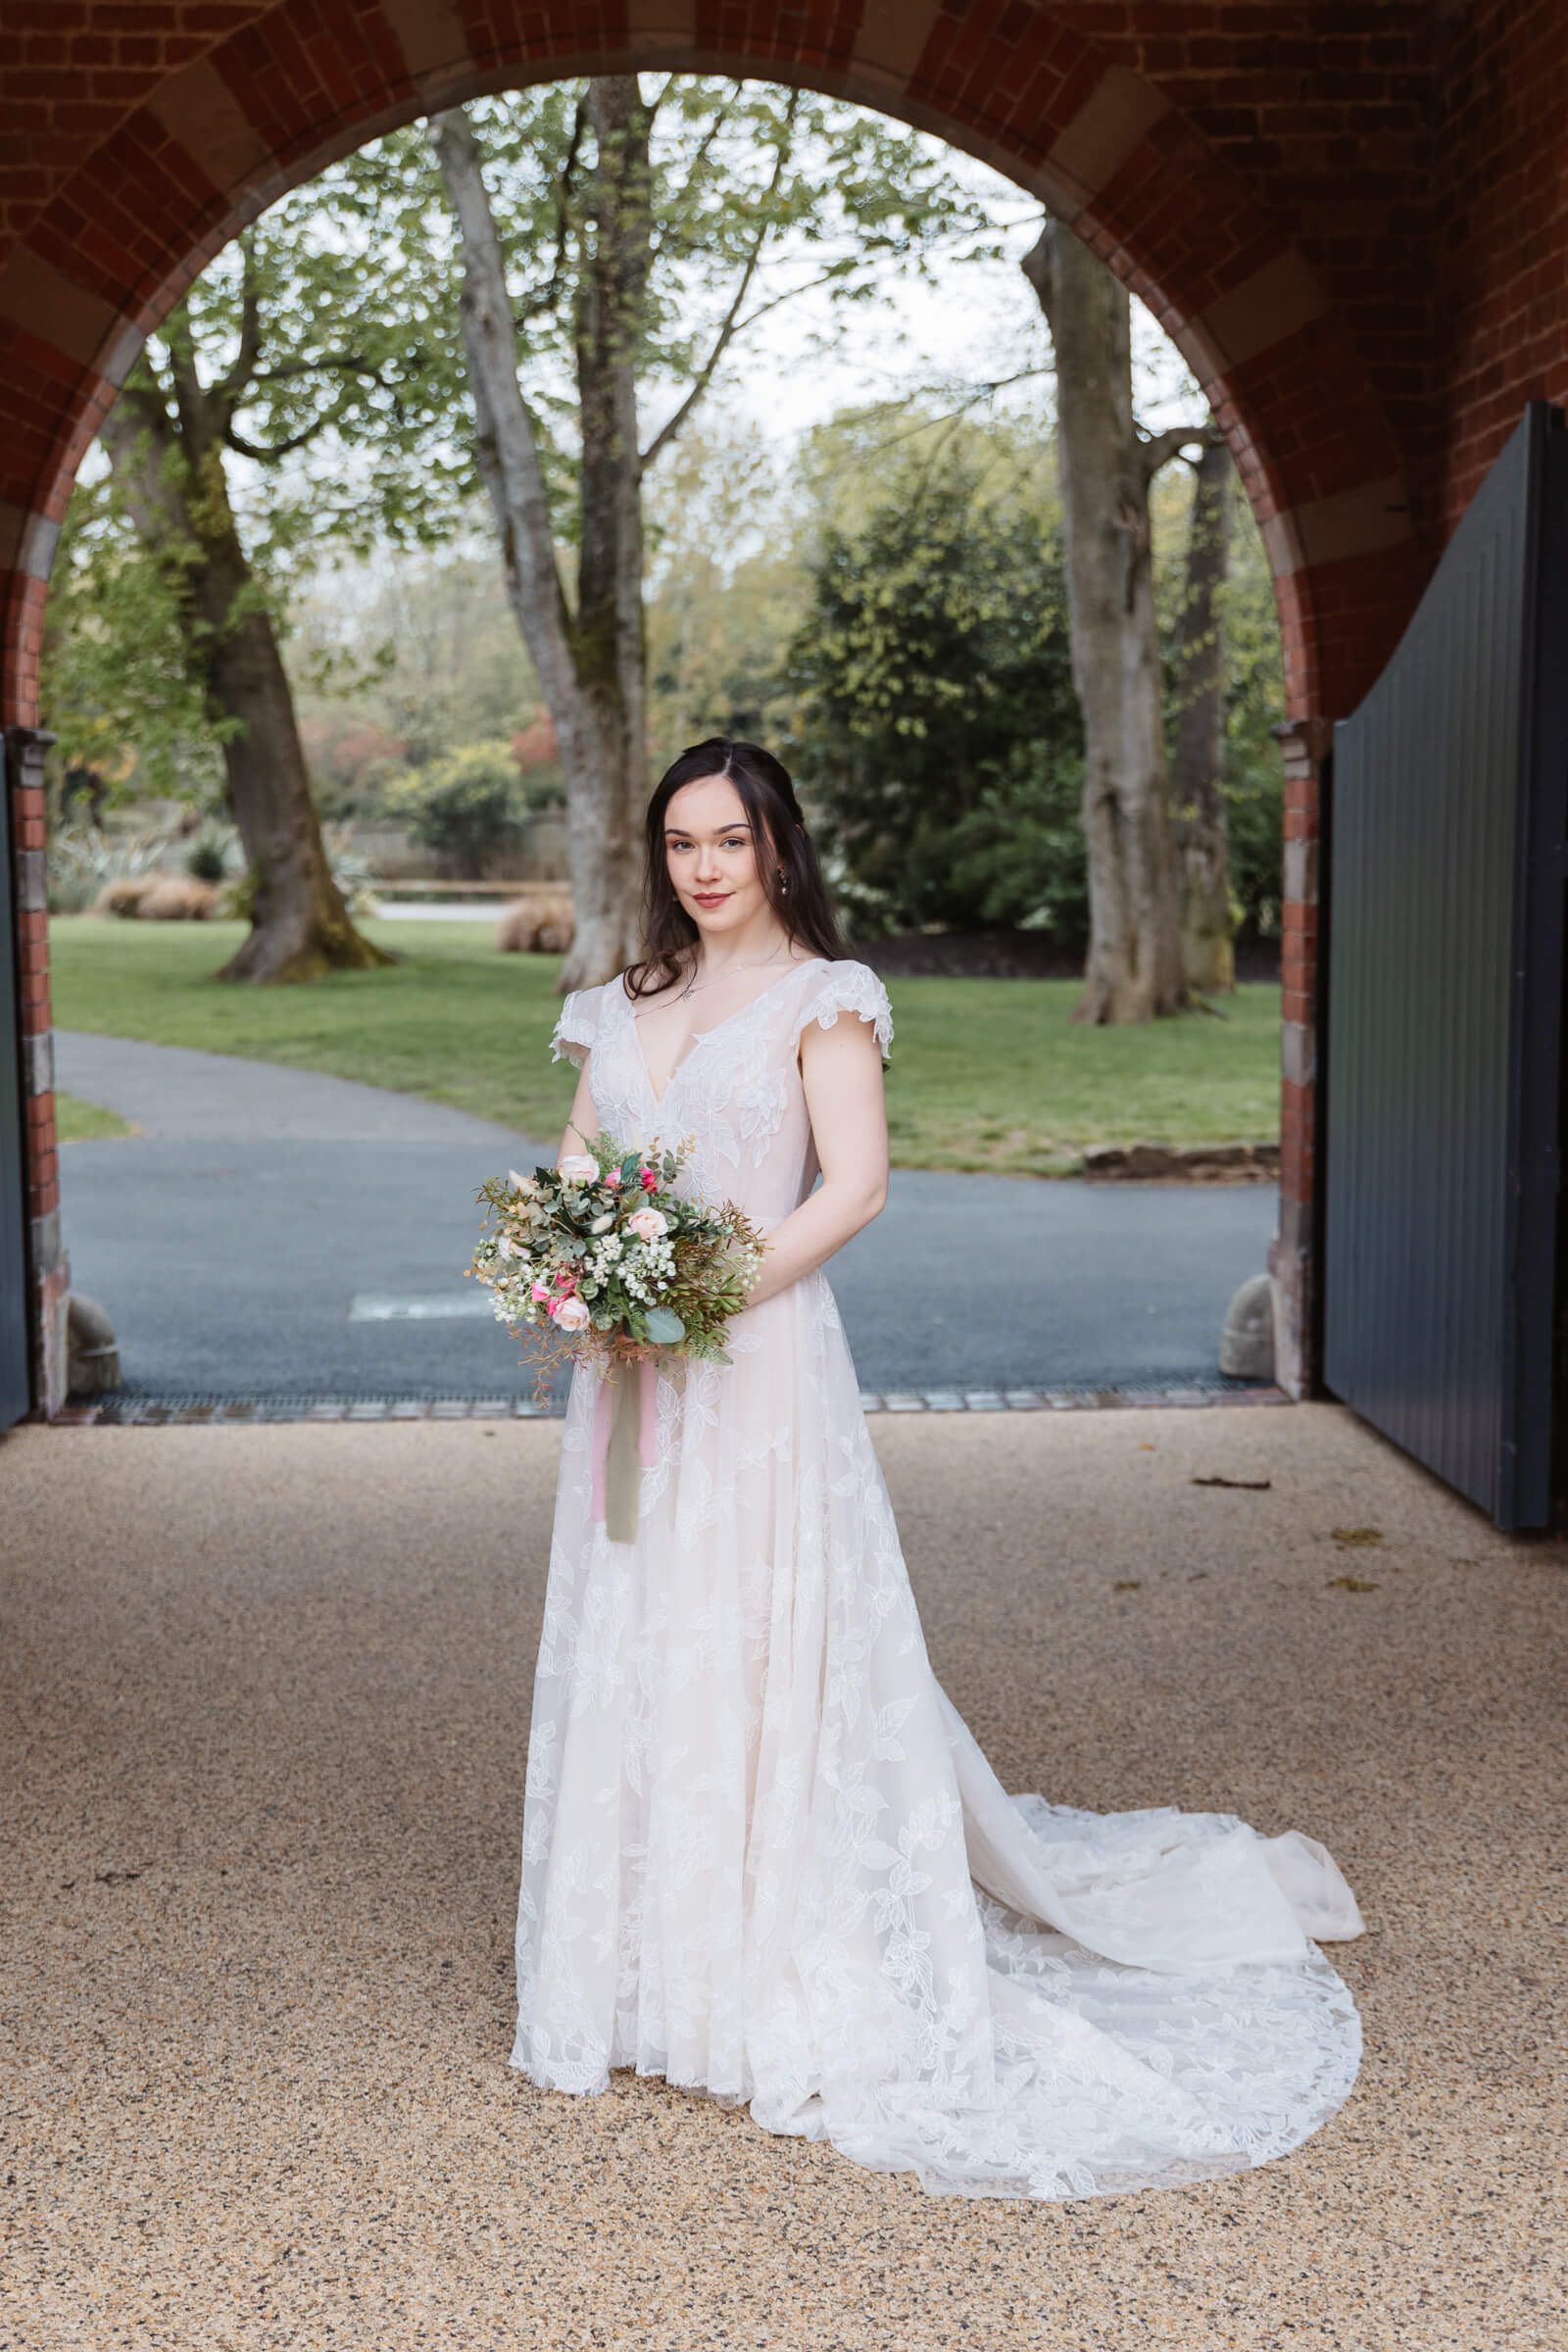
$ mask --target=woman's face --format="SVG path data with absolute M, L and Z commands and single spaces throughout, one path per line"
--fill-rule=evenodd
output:
M 664 845 L 668 873 L 681 905 L 704 936 L 739 931 L 769 906 L 759 869 L 751 823 L 735 785 L 726 777 L 714 776 L 688 783 L 671 796 L 664 813 Z

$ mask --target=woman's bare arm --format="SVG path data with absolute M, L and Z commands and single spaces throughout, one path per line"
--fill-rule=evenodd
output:
M 583 1153 L 588 1139 L 599 1134 L 599 1123 L 592 1098 L 590 1083 L 590 1055 L 584 1058 L 575 1092 L 567 1125 L 557 1157 L 558 1168 L 563 1157 Z
M 880 1050 L 871 1025 L 848 1015 L 826 1029 L 814 1022 L 802 1033 L 801 1070 L 822 1177 L 821 1185 L 768 1236 L 762 1267 L 748 1303 L 760 1303 L 823 1263 L 882 1209 L 887 1194 L 888 1148 Z

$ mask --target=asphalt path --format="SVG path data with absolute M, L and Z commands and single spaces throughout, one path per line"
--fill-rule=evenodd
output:
M 105 1306 L 116 1329 L 127 1392 L 165 1396 L 515 1396 L 533 1389 L 513 1339 L 488 1317 L 479 1286 L 463 1278 L 479 1223 L 473 1194 L 483 1179 L 547 1153 L 516 1133 L 416 1099 L 270 1064 L 74 1033 L 56 1033 L 58 1080 L 64 1090 L 121 1112 L 142 1131 L 133 1138 L 74 1144 L 62 1152 L 63 1223 L 75 1286 Z M 1165 1386 L 1213 1380 L 1224 1308 L 1237 1286 L 1263 1267 L 1276 1208 L 1272 1187 L 1115 1186 L 898 1170 L 884 1214 L 836 1257 L 830 1272 L 863 1388 L 872 1391 Z

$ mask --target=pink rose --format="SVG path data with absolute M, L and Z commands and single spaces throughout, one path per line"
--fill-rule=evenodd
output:
M 658 1188 L 658 1179 L 655 1173 L 651 1168 L 645 1166 L 640 1169 L 639 1178 L 642 1188 L 646 1192 L 655 1192 Z
M 619 1166 L 613 1166 L 606 1172 L 603 1181 L 607 1187 L 612 1189 L 618 1189 L 623 1181 Z
M 598 1175 L 598 1163 L 592 1156 L 587 1154 L 564 1154 L 558 1163 L 558 1172 L 562 1178 L 569 1182 L 594 1180 Z
M 573 1296 L 562 1300 L 551 1309 L 559 1329 L 575 1334 L 586 1328 L 591 1320 L 589 1308 L 580 1298 Z
M 646 1242 L 662 1237 L 668 1229 L 668 1221 L 662 1212 L 649 1206 L 644 1206 L 633 1212 L 626 1220 L 627 1229 Z
M 569 1270 L 561 1269 L 554 1275 L 554 1283 L 557 1291 L 569 1296 L 575 1293 L 577 1287 L 575 1277 Z
M 552 1294 L 549 1288 L 545 1283 L 536 1280 L 531 1286 L 531 1296 L 535 1301 L 549 1303 L 552 1298 Z

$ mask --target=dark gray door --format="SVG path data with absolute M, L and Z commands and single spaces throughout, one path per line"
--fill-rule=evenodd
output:
M 27 1334 L 29 1311 L 24 1245 L 25 1186 L 19 986 L 16 932 L 8 746 L 0 736 L 0 1430 L 22 1418 L 29 1408 Z
M 1358 710 L 1336 730 L 1332 787 L 1323 1327 L 1325 1382 L 1334 1393 L 1508 1528 L 1546 1525 L 1551 1513 L 1565 857 L 1568 840 L 1568 438 L 1561 412 L 1533 403 L 1464 516 L 1393 660 Z

